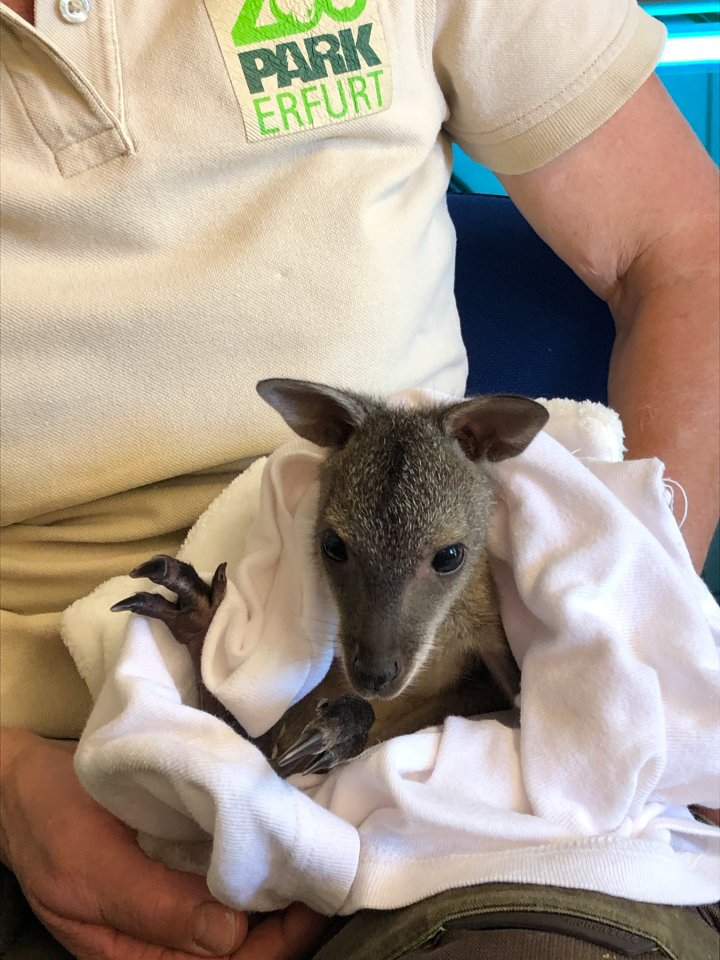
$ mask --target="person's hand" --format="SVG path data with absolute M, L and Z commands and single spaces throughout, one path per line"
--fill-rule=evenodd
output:
M 306 956 L 324 929 L 325 920 L 300 903 L 250 924 L 247 914 L 233 911 L 214 900 L 200 877 L 171 870 L 147 858 L 137 846 L 133 832 L 90 798 L 78 782 L 72 763 L 73 746 L 42 739 L 21 731 L 2 731 L 2 816 L 0 820 L 0 849 L 4 863 L 14 872 L 33 911 L 58 941 L 80 960 L 187 960 L 192 957 L 229 956 L 236 960 L 295 960 Z

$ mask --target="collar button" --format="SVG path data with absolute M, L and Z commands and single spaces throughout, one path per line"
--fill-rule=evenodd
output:
M 69 23 L 81 23 L 87 20 L 90 10 L 90 0 L 59 0 L 59 11 L 62 18 Z

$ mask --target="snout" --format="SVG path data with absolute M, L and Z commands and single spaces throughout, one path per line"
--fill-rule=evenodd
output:
M 384 699 L 389 699 L 398 693 L 404 685 L 404 666 L 402 657 L 397 654 L 379 654 L 375 651 L 364 651 L 353 644 L 354 650 L 346 651 L 345 666 L 349 681 L 359 694 L 366 697 L 378 697 Z

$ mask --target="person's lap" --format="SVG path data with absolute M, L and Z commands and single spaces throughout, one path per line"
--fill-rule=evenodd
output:
M 402 909 L 391 911 L 363 911 L 353 917 L 315 954 L 313 960 L 479 960 L 610 960 L 629 955 L 644 960 L 666 957 L 676 960 L 716 960 L 720 946 L 716 910 L 669 906 L 634 902 L 588 891 L 520 884 L 486 884 L 448 891 Z
M 332 922 L 325 942 L 312 960 L 527 960 L 612 960 L 625 956 L 648 960 L 666 957 L 676 960 L 716 960 L 720 946 L 717 908 L 672 907 L 633 902 L 590 892 L 519 884 L 488 884 L 448 891 L 408 907 L 390 911 L 362 911 L 341 924 Z M 72 960 L 72 955 L 53 939 L 28 908 L 10 872 L 2 867 L 3 933 L 0 954 L 5 960 Z

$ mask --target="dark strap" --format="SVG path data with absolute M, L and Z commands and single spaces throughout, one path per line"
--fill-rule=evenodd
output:
M 557 933 L 601 947 L 609 949 L 623 957 L 637 957 L 645 953 L 656 951 L 658 946 L 656 940 L 610 924 L 585 917 L 558 913 L 543 913 L 535 911 L 495 912 L 461 918 L 449 921 L 444 925 L 447 930 L 456 930 L 519 929 Z

